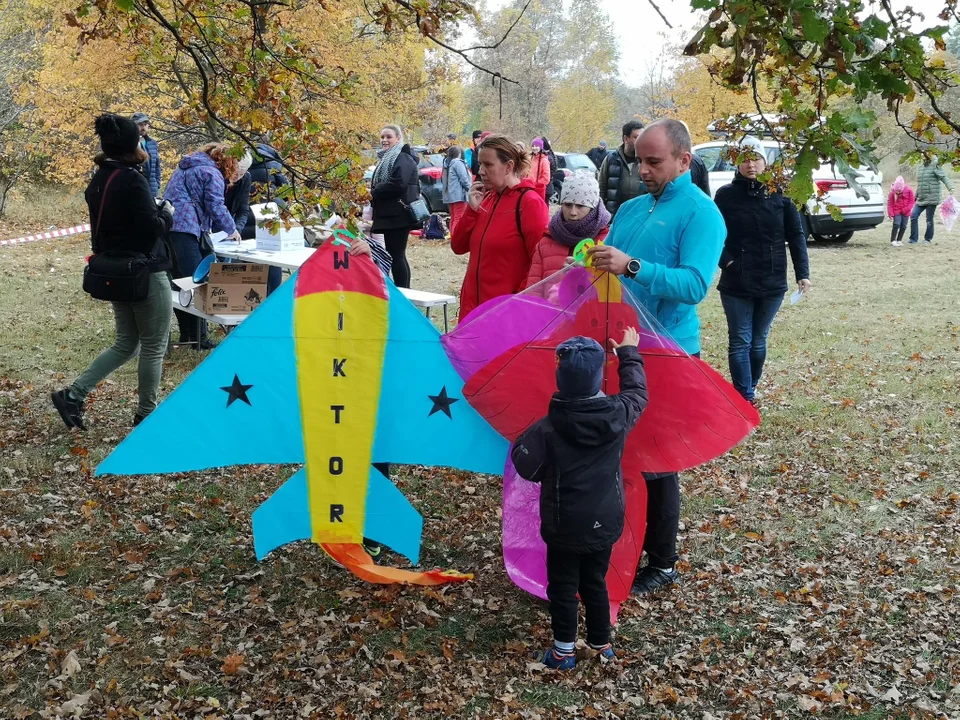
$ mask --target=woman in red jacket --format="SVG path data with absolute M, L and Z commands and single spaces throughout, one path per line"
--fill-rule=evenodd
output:
M 453 230 L 451 246 L 455 254 L 471 254 L 461 291 L 459 317 L 461 321 L 477 306 L 490 299 L 507 294 L 514 294 L 524 288 L 532 257 L 548 223 L 549 211 L 542 197 L 536 190 L 533 181 L 525 177 L 530 169 L 529 155 L 503 135 L 490 135 L 479 145 L 480 180 L 471 186 L 467 208 Z
M 578 174 L 566 178 L 561 191 L 561 211 L 552 216 L 547 230 L 535 251 L 525 286 L 531 287 L 563 268 L 567 257 L 571 256 L 575 247 L 580 241 L 590 238 L 601 241 L 607 236 L 611 215 L 606 209 L 600 198 L 598 182 L 592 175 Z

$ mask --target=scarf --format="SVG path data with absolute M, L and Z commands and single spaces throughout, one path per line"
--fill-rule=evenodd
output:
M 388 149 L 381 148 L 376 152 L 379 159 L 378 164 L 375 169 L 371 181 L 371 188 L 379 184 L 389 180 L 394 165 L 396 160 L 403 148 L 403 144 L 398 141 L 392 148 Z
M 588 238 L 595 238 L 600 231 L 609 225 L 612 217 L 601 201 L 586 217 L 574 222 L 568 222 L 563 219 L 562 210 L 554 214 L 549 223 L 549 231 L 552 238 L 563 245 L 573 248 L 582 240 Z

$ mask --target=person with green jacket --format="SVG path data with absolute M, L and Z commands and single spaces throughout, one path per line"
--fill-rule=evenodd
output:
M 938 164 L 937 158 L 929 154 L 925 154 L 924 164 L 918 172 L 918 184 L 916 196 L 916 203 L 911 214 L 910 237 L 909 244 L 917 244 L 919 235 L 918 220 L 922 213 L 926 211 L 926 229 L 923 242 L 930 244 L 934 236 L 934 211 L 941 201 L 942 197 L 940 187 L 941 182 L 949 192 L 953 191 L 953 184 Z

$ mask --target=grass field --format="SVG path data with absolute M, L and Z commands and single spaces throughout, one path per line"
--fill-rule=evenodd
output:
M 641 717 L 727 718 L 955 718 L 960 717 L 960 472 L 958 376 L 960 372 L 960 239 L 939 228 L 934 246 L 889 248 L 886 226 L 840 247 L 811 247 L 813 291 L 799 305 L 784 307 L 772 331 L 769 363 L 760 398 L 763 424 L 757 433 L 723 458 L 683 475 L 682 584 L 670 592 L 623 606 L 616 642 L 620 661 L 585 664 L 565 676 L 531 669 L 528 654 L 551 639 L 545 605 L 511 586 L 499 557 L 499 479 L 433 469 L 403 468 L 396 482 L 425 516 L 423 564 L 475 572 L 472 583 L 440 589 L 376 588 L 354 579 L 307 542 L 283 549 L 258 565 L 253 556 L 249 515 L 291 471 L 264 466 L 165 476 L 94 478 L 90 471 L 128 431 L 135 404 L 135 367 L 127 366 L 93 393 L 87 433 L 67 432 L 49 403 L 49 392 L 69 381 L 112 339 L 111 313 L 79 290 L 85 237 L 0 249 L 0 697 L 0 717 L 329 717 L 492 718 Z M 458 288 L 466 262 L 442 247 L 412 247 L 413 286 L 439 292 Z M 701 307 L 705 359 L 726 373 L 725 326 L 715 290 Z M 165 368 L 163 392 L 171 391 L 199 360 L 193 352 L 176 350 Z M 176 436 L 157 452 L 176 452 Z

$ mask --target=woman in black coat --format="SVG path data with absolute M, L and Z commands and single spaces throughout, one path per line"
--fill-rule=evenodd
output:
M 86 397 L 102 380 L 138 354 L 138 403 L 132 425 L 138 425 L 157 405 L 163 358 L 168 343 L 172 312 L 172 296 L 167 272 L 172 266 L 164 240 L 172 224 L 173 206 L 165 201 L 158 207 L 148 182 L 138 169 L 148 156 L 140 146 L 139 128 L 130 118 L 105 113 L 95 120 L 95 130 L 100 139 L 102 152 L 94 158 L 97 169 L 85 191 L 90 217 L 93 252 L 140 253 L 150 259 L 148 292 L 145 299 L 136 301 L 116 301 L 111 303 L 115 319 L 116 336 L 113 345 L 99 354 L 89 367 L 70 386 L 52 394 L 52 401 L 67 427 L 85 429 L 83 416 Z
M 765 157 L 762 145 L 757 139 L 748 136 L 741 142 L 739 150 L 742 159 L 732 183 L 717 190 L 715 201 L 725 220 L 728 234 L 720 260 L 721 278 L 718 287 L 728 324 L 730 373 L 734 386 L 745 399 L 754 402 L 756 388 L 761 376 L 766 355 L 766 342 L 770 327 L 788 289 L 786 247 L 789 247 L 799 291 L 803 293 L 811 287 L 806 242 L 799 213 L 791 200 L 778 190 L 774 192 L 756 178 L 765 171 Z
M 409 232 L 415 226 L 408 206 L 420 198 L 420 188 L 418 176 L 418 158 L 408 144 L 404 144 L 401 129 L 393 124 L 383 128 L 381 132 L 381 149 L 377 151 L 379 161 L 375 169 L 371 182 L 373 221 L 371 232 L 383 234 L 386 248 L 392 259 L 392 274 L 396 286 L 409 288 L 411 277 L 409 265 L 405 254 Z

